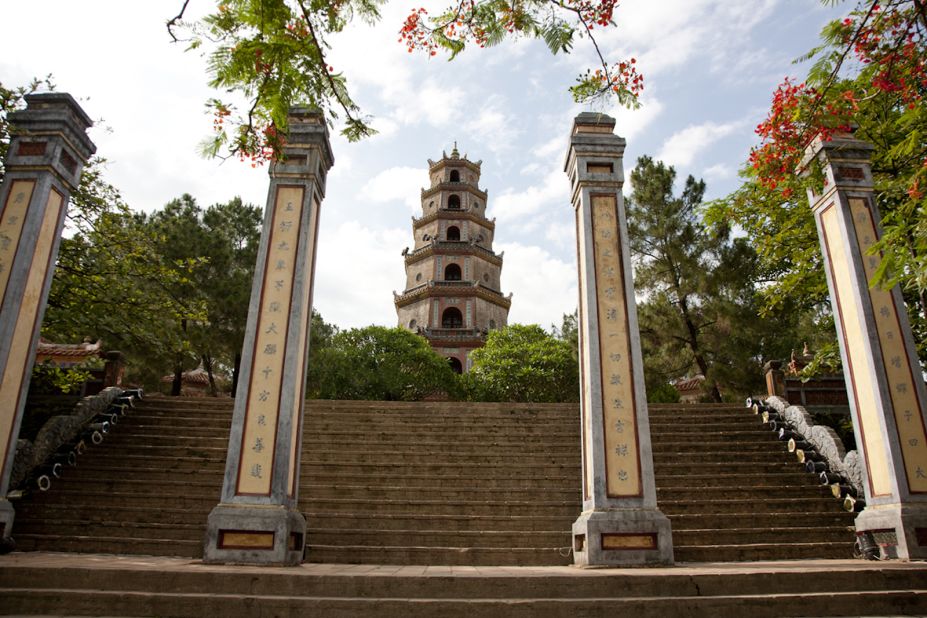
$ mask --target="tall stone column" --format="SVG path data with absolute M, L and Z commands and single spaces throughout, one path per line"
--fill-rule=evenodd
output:
M 70 95 L 62 93 L 26 95 L 26 110 L 8 114 L 12 134 L 5 164 L 5 174 L 0 190 L 0 468 L 0 538 L 9 539 L 14 519 L 14 510 L 6 498 L 19 430 L 28 390 L 38 337 L 53 273 L 70 193 L 79 185 L 82 168 L 96 149 L 85 133 L 93 123 Z
M 322 113 L 304 108 L 292 108 L 289 117 L 289 134 L 283 150 L 286 159 L 270 166 L 270 184 L 242 354 L 241 375 L 237 389 L 221 501 L 209 514 L 204 551 L 205 562 L 293 565 L 302 561 L 306 522 L 297 509 L 300 450 L 314 271 L 320 208 L 325 189 L 325 177 L 334 161 Z
M 573 526 L 574 563 L 583 566 L 626 566 L 672 564 L 673 556 L 670 521 L 657 508 L 649 425 L 625 212 L 622 193 L 624 139 L 613 134 L 615 120 L 609 116 L 587 112 L 575 117 L 565 169 L 570 179 L 576 219 L 579 280 L 579 332 L 583 490 L 583 511 Z
M 880 216 L 873 198 L 873 184 L 869 159 L 873 146 L 848 134 L 838 134 L 829 141 L 815 139 L 806 152 L 805 172 L 823 177 L 823 186 L 807 191 L 819 233 L 857 443 L 863 456 L 866 507 L 855 520 L 857 533 L 880 545 L 883 557 L 927 559 L 927 396 L 903 299 L 898 285 L 889 290 L 868 285 L 882 258 L 870 248 L 881 236 Z

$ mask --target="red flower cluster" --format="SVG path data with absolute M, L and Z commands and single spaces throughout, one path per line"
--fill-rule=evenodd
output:
M 838 40 L 850 49 L 855 59 L 871 75 L 868 86 L 857 80 L 855 87 L 838 94 L 832 91 L 820 92 L 802 83 L 797 85 L 786 79 L 775 92 L 768 117 L 757 127 L 756 132 L 762 139 L 760 146 L 751 151 L 750 160 L 760 183 L 770 189 L 776 189 L 799 164 L 804 148 L 817 134 L 828 140 L 834 131 L 847 130 L 854 113 L 859 111 L 859 102 L 883 93 L 891 95 L 892 105 L 914 109 L 922 103 L 927 87 L 927 56 L 923 53 L 924 39 L 917 25 L 916 7 L 905 8 L 893 5 L 887 10 L 877 4 L 866 11 L 857 11 L 839 23 Z M 916 180 L 908 192 L 913 196 L 921 193 Z
M 600 69 L 595 70 L 592 75 L 592 79 L 600 83 L 602 89 L 610 89 L 615 92 L 625 90 L 635 97 L 638 97 L 644 88 L 643 75 L 638 72 L 635 66 L 637 60 L 632 57 L 629 61 L 625 62 L 616 63 L 607 74 Z
M 421 49 L 427 51 L 432 56 L 436 55 L 437 46 L 431 37 L 431 30 L 425 22 L 428 11 L 424 8 L 419 8 L 413 10 L 406 19 L 400 31 L 400 35 L 399 42 L 406 45 L 410 54 L 416 49 Z
M 576 11 L 579 15 L 582 21 L 588 24 L 588 29 L 592 30 L 596 24 L 605 28 L 612 23 L 612 18 L 614 10 L 617 6 L 619 0 L 600 0 L 596 1 L 588 0 L 565 0 L 564 5 Z
M 825 140 L 830 139 L 834 132 L 850 130 L 848 119 L 857 106 L 856 100 L 851 91 L 844 92 L 842 96 L 832 101 L 825 101 L 820 92 L 804 83 L 795 84 L 787 77 L 774 94 L 770 111 L 766 119 L 756 127 L 756 132 L 762 139 L 761 145 L 750 152 L 749 162 L 758 174 L 759 183 L 774 191 L 789 175 L 794 173 L 802 158 L 805 146 L 816 136 L 820 135 Z M 786 198 L 792 194 L 790 189 Z

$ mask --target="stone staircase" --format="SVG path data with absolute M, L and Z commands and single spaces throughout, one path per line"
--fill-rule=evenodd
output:
M 0 615 L 44 615 L 223 617 L 323 616 L 327 618 L 419 617 L 464 618 L 534 617 L 557 618 L 632 616 L 639 618 L 746 616 L 753 618 L 779 618 L 791 616 L 899 616 L 927 614 L 927 565 L 920 563 L 878 563 L 858 561 L 803 561 L 716 564 L 642 569 L 578 569 L 570 567 L 518 567 L 402 566 L 307 564 L 292 568 L 215 566 L 178 558 L 29 553 L 16 553 L 0 558 Z
M 307 560 L 312 562 L 408 565 L 570 565 L 570 527 L 580 510 L 579 439 L 577 405 L 353 402 L 311 401 L 307 406 L 301 466 L 300 508 L 309 522 Z M 151 398 L 144 400 L 115 428 L 104 444 L 89 451 L 48 491 L 17 502 L 14 535 L 20 550 L 200 557 L 207 514 L 219 499 L 231 412 L 230 400 Z M 661 406 L 650 408 L 659 506 L 672 520 L 676 562 L 741 561 L 851 557 L 853 518 L 793 460 L 757 417 L 736 406 Z

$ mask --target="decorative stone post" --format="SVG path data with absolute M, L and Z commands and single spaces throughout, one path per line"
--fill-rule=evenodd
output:
M 306 108 L 292 108 L 289 117 L 289 134 L 283 149 L 285 160 L 270 164 L 270 184 L 242 354 L 241 375 L 237 389 L 221 501 L 209 514 L 204 551 L 205 562 L 274 565 L 295 565 L 302 561 L 306 522 L 297 509 L 299 465 L 314 269 L 320 209 L 325 189 L 325 176 L 334 161 L 323 114 Z
M 613 134 L 615 119 L 605 115 L 585 112 L 575 118 L 565 170 L 570 178 L 578 244 L 579 296 L 579 332 L 583 490 L 583 511 L 573 526 L 574 562 L 584 566 L 624 566 L 673 564 L 673 553 L 670 522 L 657 508 L 649 424 L 625 214 L 622 192 L 624 139 Z
M 767 396 L 771 396 L 786 397 L 786 390 L 785 375 L 782 369 L 782 361 L 773 360 L 765 363 L 764 368 L 765 379 L 767 388 Z
M 15 512 L 6 498 L 19 430 L 30 380 L 41 323 L 53 274 L 70 193 L 78 186 L 83 167 L 96 148 L 85 133 L 93 123 L 72 97 L 63 93 L 25 95 L 27 109 L 9 114 L 12 134 L 5 164 L 5 176 L 0 187 L 0 539 L 9 539 Z
M 823 173 L 823 189 L 807 191 L 820 237 L 857 442 L 863 456 L 866 507 L 855 520 L 857 535 L 880 546 L 883 557 L 927 559 L 927 394 L 918 362 L 913 338 L 899 286 L 889 289 L 868 286 L 882 256 L 870 250 L 881 234 L 879 213 L 873 198 L 873 186 L 869 157 L 873 146 L 842 133 L 827 142 L 817 138 L 807 149 L 804 170 L 810 174 L 817 165 Z

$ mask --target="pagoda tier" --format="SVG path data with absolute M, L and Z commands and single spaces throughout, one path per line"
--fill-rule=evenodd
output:
M 438 353 L 448 358 L 455 370 L 462 372 L 470 369 L 469 352 L 483 345 L 489 331 L 506 325 L 512 297 L 502 295 L 500 281 L 503 256 L 492 250 L 495 222 L 485 217 L 488 193 L 478 187 L 482 164 L 460 157 L 455 146 L 449 158 L 445 153 L 438 162 L 429 160 L 430 187 L 421 191 L 422 216 L 412 220 L 414 246 L 403 251 L 406 275 L 405 290 L 394 298 L 400 325 L 424 336 Z

